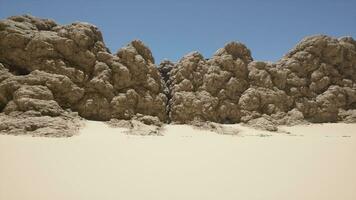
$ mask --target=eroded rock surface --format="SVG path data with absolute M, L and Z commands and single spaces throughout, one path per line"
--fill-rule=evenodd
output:
M 233 42 L 228 44 L 223 48 L 218 50 L 211 59 L 204 59 L 202 55 L 197 52 L 193 52 L 183 57 L 170 72 L 170 89 L 172 97 L 169 102 L 170 108 L 170 118 L 173 122 L 184 123 L 195 120 L 200 121 L 210 121 L 224 123 L 236 123 L 240 121 L 241 115 L 241 111 L 238 106 L 239 96 L 249 87 L 247 66 L 252 60 L 250 52 L 244 45 L 240 43 Z
M 75 123 L 74 117 L 67 117 L 77 112 L 79 116 L 87 119 L 107 121 L 111 119 L 132 120 L 148 125 L 152 123 L 156 126 L 163 122 L 184 123 L 200 122 L 237 123 L 241 122 L 254 126 L 274 130 L 276 125 L 312 122 L 334 122 L 339 121 L 354 122 L 356 106 L 356 42 L 352 37 L 334 38 L 322 35 L 307 37 L 276 63 L 253 61 L 250 50 L 242 43 L 230 42 L 216 52 L 211 58 L 207 59 L 197 52 L 189 53 L 177 62 L 163 61 L 159 66 L 155 65 L 152 53 L 147 46 L 138 40 L 133 41 L 113 55 L 105 45 L 101 32 L 96 26 L 86 23 L 78 22 L 67 25 L 60 25 L 51 20 L 26 15 L 10 17 L 0 21 L 0 93 L 1 131 L 33 132 L 31 125 L 21 124 L 27 119 L 40 124 L 40 118 L 44 119 L 35 135 L 47 135 L 42 131 L 51 129 L 48 134 L 61 135 L 55 131 L 63 128 L 61 120 Z
M 197 52 L 190 53 L 182 58 L 172 69 L 170 78 L 171 84 L 169 85 L 172 97 L 170 101 L 170 117 L 173 122 L 180 123 L 186 123 L 190 121 L 210 121 L 224 123 L 234 123 L 243 122 L 255 127 L 264 127 L 269 130 L 274 130 L 276 125 L 287 124 L 293 124 L 309 122 L 321 122 L 352 121 L 354 117 L 353 111 L 356 106 L 356 41 L 349 37 L 345 37 L 337 39 L 322 35 L 305 38 L 285 56 L 276 63 L 253 61 L 249 50 L 242 44 L 233 42 L 228 44 L 209 59 L 204 59 L 202 55 Z
M 346 37 L 337 39 L 326 36 L 313 36 L 305 39 L 276 64 L 278 68 L 282 68 L 287 71 L 286 83 L 283 88 L 286 92 L 294 101 L 293 106 L 303 113 L 305 118 L 314 122 L 331 122 L 339 120 L 339 109 L 347 110 L 356 108 L 356 41 L 349 37 Z
M 78 22 L 67 25 L 59 25 L 50 20 L 25 15 L 11 17 L 0 22 L 0 111 L 9 115 L 13 112 L 37 111 L 43 116 L 57 117 L 62 115 L 65 108 L 78 113 L 82 117 L 95 120 L 108 120 L 112 118 L 130 119 L 138 113 L 155 116 L 164 122 L 166 118 L 166 96 L 163 92 L 163 84 L 159 72 L 155 66 L 151 51 L 140 41 L 136 40 L 121 49 L 113 56 L 105 46 L 101 33 L 98 28 L 91 24 Z
M 30 112 L 12 112 L 9 114 L 0 113 L 0 134 L 22 135 L 26 135 L 46 137 L 70 137 L 78 133 L 80 129 L 84 124 L 76 114 L 72 112 L 66 112 L 59 116 L 49 116 L 43 115 L 38 112 L 32 111 Z

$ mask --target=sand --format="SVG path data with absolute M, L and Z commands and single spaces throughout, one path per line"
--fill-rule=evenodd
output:
M 280 128 L 291 133 L 289 134 L 258 131 L 237 125 L 231 125 L 240 130 L 239 135 L 223 135 L 196 129 L 186 125 L 167 125 L 164 129 L 163 136 L 136 136 L 124 134 L 123 128 L 111 128 L 102 122 L 87 121 L 80 135 L 69 138 L 44 138 L 21 136 L 0 135 L 0 200 L 7 200 L 82 200 L 112 199 L 139 200 L 148 199 L 161 200 L 195 200 L 199 199 L 210 200 L 234 200 L 238 199 L 289 200 L 356 200 L 356 124 L 329 124 L 286 127 Z

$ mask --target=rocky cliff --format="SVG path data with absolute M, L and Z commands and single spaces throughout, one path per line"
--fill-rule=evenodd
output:
M 253 61 L 250 50 L 243 44 L 236 42 L 229 43 L 217 51 L 212 58 L 206 59 L 197 52 L 189 53 L 176 63 L 165 61 L 156 67 L 151 50 L 140 41 L 136 40 L 112 54 L 104 44 L 102 35 L 96 26 L 86 23 L 74 23 L 67 25 L 60 25 L 51 20 L 24 15 L 11 17 L 0 21 L 0 131 L 19 133 L 29 131 L 36 135 L 59 135 L 67 130 L 69 135 L 73 127 L 78 128 L 76 112 L 81 117 L 94 120 L 129 119 L 144 115 L 163 122 L 188 123 L 195 121 L 210 121 L 222 123 L 246 123 L 251 125 L 292 124 L 302 121 L 317 122 L 354 121 L 356 105 L 356 41 L 350 37 L 346 37 L 337 39 L 323 35 L 309 37 L 300 42 L 297 46 L 276 63 Z
M 264 122 L 278 124 L 291 124 L 306 120 L 310 122 L 333 122 L 343 120 L 350 121 L 354 120 L 356 104 L 356 41 L 349 37 L 337 39 L 321 35 L 309 37 L 300 42 L 296 47 L 276 63 L 253 61 L 250 51 L 243 44 L 234 42 L 226 44 L 224 48 L 218 50 L 212 58 L 206 59 L 197 52 L 190 53 L 182 58 L 178 63 L 174 65 L 169 73 L 167 84 L 171 97 L 169 102 L 170 110 L 169 116 L 172 121 L 180 123 L 187 123 L 194 120 L 211 121 L 223 123 L 236 123 L 241 122 L 254 124 Z

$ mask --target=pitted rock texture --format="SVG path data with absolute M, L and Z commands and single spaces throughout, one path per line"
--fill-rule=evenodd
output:
M 237 123 L 241 122 L 258 127 L 264 126 L 273 131 L 275 125 L 307 122 L 332 122 L 339 121 L 354 122 L 356 107 L 356 42 L 352 37 L 334 38 L 322 35 L 305 38 L 293 49 L 277 63 L 253 61 L 250 50 L 243 44 L 238 42 L 230 42 L 220 49 L 211 58 L 205 59 L 199 52 L 192 52 L 175 63 L 166 60 L 156 67 L 152 53 L 147 46 L 138 40 L 133 41 L 113 55 L 105 45 L 101 32 L 96 26 L 86 23 L 78 22 L 67 25 L 60 25 L 51 20 L 25 15 L 11 17 L 0 21 L 0 110 L 2 119 L 28 119 L 39 123 L 38 117 L 44 117 L 45 121 L 49 119 L 73 119 L 69 113 L 76 113 L 83 118 L 107 121 L 111 119 L 126 120 L 136 119 L 148 122 L 188 123 L 209 121 L 223 123 Z M 16 120 L 12 124 L 8 121 L 1 126 L 1 130 L 9 130 L 13 127 L 26 131 L 25 125 L 13 126 L 20 121 Z M 54 123 L 50 120 L 49 127 L 56 131 Z M 40 131 L 37 135 L 46 135 Z
M 74 23 L 67 25 L 58 25 L 53 20 L 39 19 L 29 15 L 11 17 L 0 22 L 0 110 L 8 114 L 17 111 L 26 112 L 32 110 L 47 116 L 59 116 L 64 109 L 70 109 L 77 112 L 84 118 L 98 120 L 108 120 L 112 118 L 130 119 L 138 113 L 156 116 L 162 121 L 166 120 L 166 96 L 163 92 L 163 84 L 159 72 L 155 66 L 151 51 L 140 41 L 133 41 L 125 47 L 119 50 L 115 55 L 111 54 L 104 44 L 101 32 L 93 25 L 86 23 Z
M 356 41 L 349 37 L 345 37 L 337 39 L 326 36 L 309 37 L 300 42 L 297 46 L 278 62 L 276 64 L 277 69 L 282 69 L 286 71 L 285 84 L 280 86 L 293 100 L 293 106 L 303 113 L 305 118 L 315 122 L 329 122 L 336 121 L 340 119 L 338 115 L 340 109 L 348 110 L 352 109 L 356 109 Z
M 249 87 L 248 78 L 248 71 L 247 66 L 252 60 L 250 51 L 241 43 L 232 42 L 228 44 L 223 48 L 218 50 L 211 59 L 204 59 L 202 55 L 197 52 L 193 52 L 183 57 L 170 72 L 170 89 L 172 97 L 169 102 L 170 108 L 170 119 L 174 122 L 183 123 L 187 123 L 191 121 L 210 121 L 224 123 L 236 123 L 240 121 L 241 113 L 238 104 L 240 95 Z
M 266 124 L 266 120 L 274 124 L 295 124 L 303 121 L 318 122 L 353 121 L 352 113 L 356 108 L 356 41 L 349 37 L 345 37 L 337 39 L 328 36 L 320 35 L 306 38 L 285 56 L 276 63 L 253 61 L 249 50 L 242 44 L 233 42 L 228 44 L 209 59 L 204 59 L 202 55 L 197 52 L 190 53 L 182 58 L 172 69 L 168 87 L 172 97 L 169 102 L 170 108 L 170 120 L 177 123 L 187 123 L 191 121 L 210 121 L 224 123 L 235 123 L 242 122 L 250 124 Z

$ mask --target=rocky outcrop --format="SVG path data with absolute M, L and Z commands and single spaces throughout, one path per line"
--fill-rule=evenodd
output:
M 107 121 L 111 119 L 125 120 L 134 119 L 145 122 L 154 121 L 181 123 L 201 122 L 208 121 L 222 123 L 244 123 L 257 126 L 261 124 L 273 130 L 273 125 L 298 123 L 304 121 L 315 122 L 354 121 L 356 106 L 356 41 L 350 37 L 346 37 L 337 39 L 322 35 L 309 37 L 300 42 L 297 46 L 276 63 L 253 61 L 250 50 L 243 44 L 236 42 L 230 42 L 220 49 L 211 58 L 205 59 L 199 52 L 191 52 L 176 63 L 165 61 L 156 67 L 152 53 L 147 46 L 138 40 L 133 41 L 113 55 L 105 46 L 101 32 L 95 25 L 79 22 L 66 25 L 60 25 L 50 20 L 25 15 L 11 17 L 0 21 L 0 109 L 2 121 L 6 118 L 7 122 L 0 125 L 0 132 L 10 132 L 11 127 L 26 131 L 28 126 L 19 119 L 33 120 L 34 124 L 48 121 L 37 128 L 47 127 L 56 132 L 54 121 L 48 119 L 56 119 L 74 123 L 75 113 L 84 118 Z M 40 131 L 37 135 L 46 135 Z
M 170 72 L 170 89 L 172 97 L 169 102 L 170 108 L 170 118 L 173 122 L 186 123 L 196 120 L 201 121 L 210 121 L 224 123 L 236 123 L 240 121 L 241 113 L 238 105 L 238 101 L 241 94 L 249 87 L 247 66 L 252 60 L 250 52 L 244 45 L 240 43 L 233 42 L 228 44 L 223 48 L 218 50 L 211 59 L 204 59 L 202 55 L 197 52 L 193 52 L 183 57 Z
M 151 51 L 140 41 L 133 41 L 114 55 L 106 48 L 100 31 L 93 25 L 86 23 L 73 23 L 69 25 L 59 25 L 51 20 L 41 19 L 26 15 L 13 17 L 0 21 L 0 111 L 10 115 L 13 112 L 22 112 L 35 111 L 44 116 L 61 116 L 65 109 L 69 109 L 74 112 L 78 112 L 81 117 L 97 120 L 108 120 L 112 118 L 130 119 L 139 113 L 146 115 L 157 116 L 161 121 L 166 121 L 166 96 L 163 92 L 163 83 L 160 75 L 154 64 L 154 60 Z
M 253 61 L 249 51 L 243 44 L 233 42 L 226 45 L 221 49 L 210 59 L 204 59 L 202 55 L 197 52 L 190 53 L 182 58 L 170 72 L 170 89 L 172 97 L 169 102 L 170 106 L 170 117 L 173 122 L 180 123 L 187 123 L 191 121 L 210 121 L 224 123 L 235 123 L 242 122 L 250 124 L 266 124 L 268 120 L 273 124 L 294 124 L 301 121 L 318 122 L 333 122 L 345 119 L 351 120 L 353 116 L 344 116 L 356 109 L 356 41 L 349 37 L 337 39 L 323 35 L 307 37 L 285 56 L 276 63 Z
M 59 25 L 51 20 L 41 19 L 26 15 L 13 17 L 0 21 L 0 68 L 1 72 L 0 87 L 0 110 L 7 114 L 17 111 L 21 112 L 36 111 L 45 116 L 60 116 L 65 108 L 77 112 L 84 118 L 98 120 L 108 120 L 112 118 L 130 119 L 138 113 L 156 116 L 162 121 L 166 120 L 166 97 L 163 93 L 163 84 L 158 71 L 154 64 L 154 60 L 151 51 L 140 41 L 133 41 L 128 45 L 118 51 L 115 55 L 111 54 L 104 44 L 101 32 L 93 25 L 86 23 L 75 23 L 68 25 Z
M 293 100 L 293 106 L 303 113 L 305 118 L 314 122 L 328 122 L 337 121 L 339 118 L 338 114 L 340 109 L 356 109 L 356 41 L 349 37 L 346 37 L 337 39 L 326 36 L 314 36 L 306 38 L 302 41 L 290 52 L 276 64 L 279 69 L 283 69 L 287 72 L 286 84 L 282 87 Z

